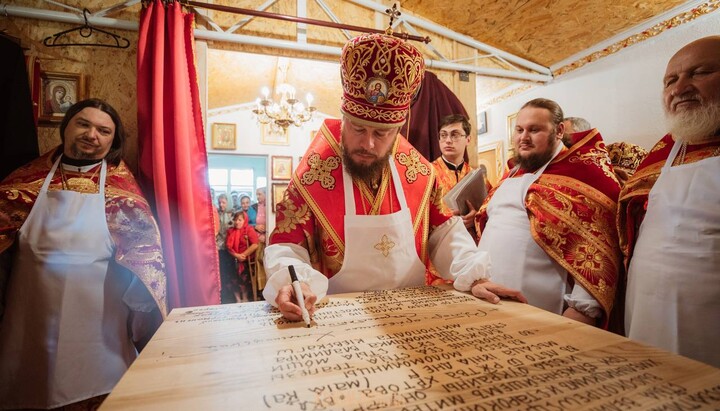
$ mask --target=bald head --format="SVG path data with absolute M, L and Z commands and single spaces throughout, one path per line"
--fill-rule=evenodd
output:
M 663 81 L 664 86 L 663 93 L 664 106 L 671 133 L 675 136 L 689 142 L 710 138 L 720 130 L 720 36 L 710 36 L 692 42 L 682 48 L 672 57 L 668 63 Z

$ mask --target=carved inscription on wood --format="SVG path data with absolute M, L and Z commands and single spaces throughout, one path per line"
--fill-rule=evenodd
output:
M 495 306 L 455 291 L 429 287 L 332 296 L 315 314 L 313 328 L 282 320 L 275 310 L 263 303 L 176 309 L 104 404 L 103 409 L 169 409 L 324 410 L 365 411 L 387 409 L 414 411 L 457 410 L 683 410 L 720 408 L 720 370 L 607 333 L 519 303 L 505 302 Z

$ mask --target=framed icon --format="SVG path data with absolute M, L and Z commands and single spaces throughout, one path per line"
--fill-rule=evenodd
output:
M 478 148 L 478 166 L 484 166 L 486 171 L 486 175 L 489 182 L 494 186 L 495 186 L 503 174 L 504 170 L 503 141 L 500 140 L 484 145 Z
M 478 114 L 477 125 L 477 133 L 478 135 L 487 133 L 488 130 L 487 125 L 487 111 L 483 111 Z
M 513 137 L 515 130 L 516 121 L 518 113 L 517 112 L 507 116 L 507 123 L 508 146 L 508 151 L 511 156 L 514 152 Z
M 213 123 L 211 131 L 212 139 L 211 148 L 217 150 L 236 150 L 236 124 L 232 123 Z
M 273 180 L 290 180 L 292 173 L 292 156 L 271 156 L 271 176 Z
M 68 109 L 77 102 L 86 98 L 86 86 L 83 74 L 58 72 L 42 72 L 40 86 L 41 103 L 39 109 L 38 121 L 42 123 L 60 123 Z
M 289 132 L 287 128 L 283 128 L 279 126 L 272 124 L 261 124 L 261 144 L 270 145 L 289 145 Z
M 272 183 L 272 210 L 274 214 L 276 211 L 276 205 L 283 200 L 286 189 L 287 190 L 289 183 Z

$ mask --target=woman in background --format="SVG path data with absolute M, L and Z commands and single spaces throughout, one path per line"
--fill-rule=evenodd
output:
M 227 231 L 232 225 L 232 211 L 228 209 L 228 198 L 225 193 L 221 193 L 218 197 L 218 205 L 217 209 L 218 221 L 218 229 L 216 235 L 216 246 L 218 250 L 218 257 L 220 273 L 221 287 L 221 303 L 235 303 L 235 298 L 233 294 L 227 292 L 228 288 L 226 285 L 230 282 L 235 275 L 234 258 L 227 252 L 226 245 Z
M 241 211 L 246 212 L 248 217 L 248 224 L 254 228 L 256 224 L 256 219 L 257 213 L 256 209 L 251 207 L 251 198 L 247 195 L 243 195 L 240 200 Z
M 255 285 L 251 279 L 248 261 L 249 257 L 253 255 L 258 247 L 258 237 L 254 229 L 248 225 L 248 215 L 243 211 L 239 211 L 234 214 L 233 221 L 233 227 L 229 229 L 227 233 L 226 248 L 228 253 L 235 259 L 236 265 L 236 274 L 227 285 L 234 296 L 237 302 L 243 302 L 254 301 L 253 288 Z

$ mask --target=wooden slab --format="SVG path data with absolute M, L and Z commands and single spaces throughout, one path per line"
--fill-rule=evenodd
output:
M 430 287 L 403 289 L 332 296 L 316 313 L 313 328 L 305 328 L 302 323 L 287 323 L 267 303 L 255 303 L 175 309 L 105 402 L 101 410 L 229 410 L 328 410 L 365 411 L 383 409 L 422 411 L 449 410 L 557 410 L 720 409 L 720 369 L 658 350 L 523 304 L 506 301 L 494 306 L 457 291 Z

